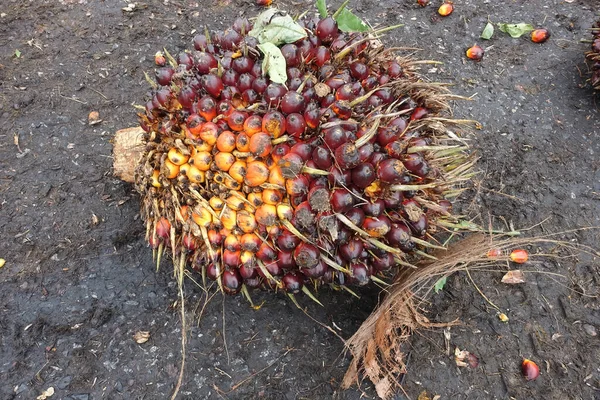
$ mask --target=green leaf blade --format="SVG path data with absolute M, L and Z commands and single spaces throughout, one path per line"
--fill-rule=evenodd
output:
M 434 289 L 435 293 L 437 293 L 443 289 L 446 283 L 448 277 L 444 276 L 440 278 L 439 278 L 434 285 Z
M 489 22 L 488 22 L 485 27 L 480 37 L 483 39 L 488 40 L 490 40 L 494 33 L 494 25 Z
M 274 9 L 269 9 L 258 16 L 253 29 L 247 34 L 258 39 L 259 43 L 271 43 L 277 45 L 292 43 L 307 37 L 306 31 L 290 16 L 281 11 Z
M 357 16 L 347 9 L 345 7 L 338 15 L 336 19 L 337 24 L 339 29 L 344 32 L 365 32 L 369 30 L 369 26 Z
M 321 18 L 326 18 L 328 14 L 327 11 L 326 1 L 324 0 L 317 0 L 316 5 L 318 11 Z
M 271 81 L 282 84 L 286 83 L 287 79 L 286 62 L 280 49 L 275 44 L 268 42 L 257 45 L 265 56 L 262 65 L 263 73 L 269 75 Z
M 504 23 L 498 23 L 498 26 L 501 31 L 508 34 L 514 38 L 518 38 L 525 34 L 534 30 L 535 29 L 531 24 L 521 23 L 516 24 Z

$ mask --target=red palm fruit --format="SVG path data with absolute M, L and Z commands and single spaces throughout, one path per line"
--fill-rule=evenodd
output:
M 318 264 L 311 268 L 306 269 L 302 269 L 302 273 L 306 276 L 310 278 L 317 279 L 323 276 L 327 270 L 327 265 L 321 260 L 320 259 Z
M 164 217 L 161 217 L 156 224 L 155 228 L 156 236 L 161 239 L 169 240 L 170 236 L 170 233 L 171 225 L 168 219 Z
M 339 255 L 345 260 L 349 262 L 356 261 L 360 258 L 362 253 L 364 249 L 364 244 L 362 240 L 357 237 L 354 237 L 344 244 L 339 247 Z
M 386 235 L 386 240 L 390 246 L 397 247 L 404 252 L 408 252 L 412 251 L 415 247 L 415 245 L 411 238 L 410 229 L 406 224 L 402 223 L 396 223 L 392 225 L 390 231 Z
M 231 268 L 237 268 L 240 264 L 240 256 L 241 252 L 239 250 L 237 251 L 231 251 L 227 249 L 223 251 L 222 258 L 224 265 L 225 265 Z
M 380 146 L 384 147 L 398 139 L 398 130 L 391 126 L 383 127 L 379 128 L 376 137 L 376 141 Z
M 286 61 L 286 65 L 289 67 L 295 67 L 300 64 L 301 60 L 300 49 L 294 44 L 286 44 L 281 47 L 281 52 Z
M 295 248 L 294 253 L 294 259 L 298 267 L 302 269 L 306 269 L 316 267 L 320 260 L 320 251 L 317 247 L 313 245 L 308 243 L 302 242 Z
M 281 158 L 290 152 L 290 146 L 284 143 L 281 143 L 274 146 L 271 152 L 271 156 L 274 162 L 278 163 Z
M 254 60 L 248 56 L 243 56 L 235 58 L 232 62 L 232 68 L 237 72 L 240 74 L 249 73 L 252 71 L 254 64 Z
M 318 168 L 325 170 L 329 169 L 333 164 L 333 160 L 330 151 L 326 147 L 322 146 L 317 146 L 312 153 L 312 159 L 317 167 Z
M 265 266 L 267 270 L 271 275 L 275 277 L 283 275 L 284 271 L 283 270 L 279 265 L 277 261 L 268 262 Z M 258 272 L 261 276 L 262 272 L 259 268 Z
M 377 169 L 377 175 L 379 179 L 383 182 L 393 184 L 400 183 L 404 178 L 406 169 L 401 161 L 396 159 L 387 159 L 380 162 Z
M 246 107 L 253 104 L 257 102 L 259 98 L 259 95 L 252 89 L 247 89 L 242 92 L 241 97 L 243 106 Z
M 193 252 L 198 248 L 198 244 L 196 239 L 195 236 L 190 233 L 188 233 L 183 235 L 182 239 L 182 243 L 185 249 L 189 252 Z
M 269 262 L 276 259 L 277 255 L 277 252 L 266 242 L 262 242 L 258 250 L 255 254 L 258 259 L 265 263 Z
M 359 157 L 359 161 L 362 163 L 366 162 L 370 159 L 373 154 L 374 150 L 374 145 L 370 143 L 366 143 L 368 144 L 362 145 L 359 149 L 358 147 Z
M 202 86 L 208 93 L 210 95 L 215 98 L 218 98 L 222 91 L 223 91 L 224 87 L 222 80 L 220 77 L 214 74 L 207 74 L 202 76 L 201 80 Z
M 232 295 L 237 294 L 241 290 L 243 283 L 242 277 L 240 275 L 238 269 L 231 269 L 223 271 L 221 278 L 223 290 L 226 293 Z
M 410 116 L 410 121 L 418 120 L 428 116 L 429 112 L 428 108 L 422 107 L 416 107 L 413 111 Z
M 221 78 L 224 85 L 231 86 L 235 86 L 237 83 L 239 78 L 239 74 L 235 71 L 232 69 L 227 69 L 223 74 Z
M 253 74 L 248 73 L 244 73 L 239 76 L 239 77 L 237 81 L 234 85 L 238 88 L 240 92 L 242 92 L 248 89 L 251 89 L 254 78 Z
M 361 81 L 368 78 L 369 76 L 369 69 L 366 64 L 362 63 L 363 62 L 355 61 L 357 62 L 353 62 L 350 66 L 350 72 L 353 77 L 358 80 Z
M 293 145 L 290 149 L 290 153 L 293 153 L 299 155 L 302 160 L 306 162 L 307 161 L 311 158 L 313 147 L 310 143 L 304 142 L 297 142 L 297 143 Z
M 347 186 L 351 181 L 351 170 L 346 170 L 342 171 L 334 165 L 328 170 L 329 174 L 327 178 L 331 186 Z
M 305 110 L 303 116 L 306 123 L 309 128 L 314 129 L 318 127 L 320 120 L 320 113 L 318 108 L 314 102 L 308 105 Z
M 186 120 L 186 125 L 190 133 L 194 136 L 198 136 L 202 129 L 203 125 L 205 122 L 204 118 L 197 114 L 191 114 Z
M 287 133 L 293 137 L 298 138 L 303 135 L 306 129 L 307 125 L 304 118 L 301 114 L 297 113 L 290 113 L 286 118 L 286 129 Z
M 338 164 L 342 169 L 350 169 L 354 168 L 359 165 L 360 159 L 358 151 L 356 147 L 353 143 L 347 142 L 336 148 L 334 153 L 334 157 Z
M 243 35 L 248 33 L 252 28 L 252 25 L 247 18 L 241 17 L 237 17 L 232 26 L 233 29 L 237 32 Z
M 217 279 L 218 275 L 218 271 L 220 268 L 218 270 L 217 264 L 214 262 L 210 262 L 207 267 L 206 270 L 206 274 L 209 279 L 213 280 L 213 281 Z
M 376 218 L 370 217 L 365 218 L 362 228 L 367 232 L 374 238 L 380 238 L 385 236 L 391 229 L 392 224 L 390 220 L 385 216 L 381 216 Z
M 293 251 L 279 251 L 277 255 L 277 262 L 280 267 L 285 270 L 296 269 L 297 267 L 296 263 L 293 256 Z
M 353 184 L 362 189 L 368 187 L 377 177 L 375 169 L 372 164 L 368 163 L 363 163 L 352 169 L 351 174 Z
M 285 291 L 289 293 L 296 294 L 302 290 L 303 284 L 304 279 L 302 274 L 298 272 L 288 272 L 282 277 L 282 281 L 283 285 Z
M 408 145 L 407 140 L 403 140 L 399 139 L 387 144 L 384 148 L 386 153 L 391 157 L 394 158 L 402 158 L 406 149 Z
M 197 34 L 193 39 L 193 44 L 195 49 L 199 51 L 203 51 L 207 48 L 208 42 L 206 36 L 202 34 Z
M 415 175 L 421 178 L 426 177 L 429 173 L 431 169 L 429 165 L 422 155 L 418 153 L 411 153 L 403 156 L 402 161 L 407 170 L 408 170 Z
M 285 229 L 283 229 L 280 233 L 276 240 L 277 245 L 281 250 L 286 251 L 292 251 L 300 244 L 301 240 L 291 232 Z
M 395 259 L 392 253 L 386 252 L 378 257 L 375 257 L 371 264 L 376 271 L 386 271 L 392 268 L 396 263 Z
M 336 189 L 331 192 L 330 203 L 334 212 L 339 213 L 344 213 L 350 210 L 354 205 L 354 197 L 348 190 L 339 188 L 341 189 Z
M 274 106 L 278 105 L 281 100 L 282 96 L 288 91 L 283 85 L 276 83 L 270 83 L 264 91 L 263 96 L 265 100 L 269 106 Z
M 522 372 L 526 380 L 534 380 L 538 378 L 539 376 L 539 368 L 536 363 L 531 360 L 527 359 L 524 359 L 521 366 Z
M 258 274 L 255 264 L 254 255 L 250 252 L 243 252 L 241 258 L 247 262 L 242 261 L 242 264 L 239 269 L 240 276 L 241 276 L 246 284 L 247 280 L 255 278 Z
M 472 60 L 479 61 L 483 58 L 484 54 L 484 52 L 483 48 L 482 48 L 476 44 L 466 50 L 466 57 Z
M 386 194 L 383 198 L 384 203 L 386 209 L 395 209 L 400 206 L 400 205 L 403 201 L 404 200 L 402 192 L 398 191 L 390 191 L 390 192 Z
M 336 126 L 331 128 L 324 130 L 324 134 L 323 139 L 327 147 L 333 151 L 343 144 L 348 142 L 348 136 L 346 132 L 340 126 Z
M 314 187 L 309 190 L 307 197 L 309 204 L 313 210 L 317 212 L 321 212 L 326 211 L 330 209 L 329 194 L 329 188 L 320 186 L 322 187 Z
M 195 53 L 195 64 L 197 71 L 201 74 L 208 74 L 212 68 L 218 68 L 218 63 L 216 58 L 211 54 L 202 50 L 201 52 Z
M 253 253 L 258 251 L 263 241 L 261 239 L 256 233 L 251 232 L 247 232 L 242 235 L 240 239 L 240 246 L 242 250 L 249 251 Z
M 365 214 L 362 208 L 355 207 L 351 209 L 345 214 L 345 215 L 353 224 L 359 227 L 361 227 L 362 226 L 365 219 Z
M 327 63 L 331 60 L 331 53 L 330 49 L 324 46 L 319 46 L 313 50 L 312 54 L 314 57 L 314 63 L 319 67 L 321 67 Z
M 280 106 L 281 111 L 286 114 L 296 113 L 300 113 L 304 111 L 305 105 L 304 97 L 299 93 L 295 91 L 288 91 L 282 98 Z
M 362 262 L 352 263 L 350 267 L 352 278 L 351 282 L 357 284 L 358 286 L 362 286 L 367 285 L 370 281 L 370 274 L 368 266 Z
M 536 29 L 531 32 L 531 40 L 536 43 L 542 43 L 546 41 L 550 38 L 551 35 L 548 29 L 542 28 L 538 29 Z
M 342 100 L 340 101 L 336 101 L 333 103 L 331 108 L 339 118 L 341 118 L 345 120 L 349 119 L 352 115 L 352 109 L 349 102 Z
M 319 21 L 317 24 L 315 32 L 316 35 L 322 42 L 327 43 L 331 42 L 337 38 L 339 34 L 337 22 L 331 17 L 327 17 Z
M 231 101 L 227 100 L 222 100 L 217 103 L 217 113 L 226 117 L 228 117 L 235 109 L 232 104 Z M 222 122 L 226 124 L 227 126 L 226 120 L 227 119 L 219 119 L 218 122 Z M 229 129 L 228 125 L 225 129 L 227 130 Z
M 272 138 L 278 138 L 286 132 L 286 122 L 285 118 L 282 113 L 274 110 L 270 110 L 263 116 L 262 123 L 262 131 L 270 134 Z
M 286 188 L 286 192 L 291 196 L 297 196 L 306 195 L 308 192 L 310 183 L 308 177 L 302 174 L 291 179 L 287 179 L 285 184 Z
M 171 67 L 161 67 L 163 68 L 158 68 L 155 72 L 155 74 L 156 80 L 159 85 L 166 86 L 170 85 L 171 81 L 172 78 L 175 72 L 173 68 Z
M 384 200 L 380 199 L 377 199 L 366 203 L 366 204 L 361 205 L 363 210 L 367 216 L 376 218 L 382 215 L 385 210 L 385 204 Z
M 227 121 L 228 124 L 231 129 L 238 132 L 243 131 L 244 127 L 244 123 L 245 121 L 248 117 L 248 113 L 241 111 L 235 110 L 228 116 Z
M 263 158 L 268 156 L 271 153 L 273 146 L 272 147 L 271 137 L 268 133 L 260 132 L 255 134 L 250 137 L 249 146 L 249 150 L 254 156 Z
M 213 97 L 205 96 L 198 100 L 196 107 L 198 114 L 207 121 L 210 121 L 216 117 L 217 113 L 217 104 Z
M 296 177 L 301 172 L 304 162 L 300 155 L 291 152 L 291 149 L 290 152 L 282 157 L 277 163 L 278 167 L 279 167 L 284 178 L 288 179 L 292 179 Z
M 224 236 L 219 232 L 213 229 L 211 229 L 207 231 L 208 240 L 211 245 L 212 246 L 216 248 L 216 247 L 220 247 L 224 240 Z
M 315 216 L 311 207 L 308 201 L 302 201 L 295 209 L 294 214 L 296 225 L 302 228 L 309 228 L 315 224 Z
M 253 81 L 252 88 L 254 90 L 260 95 L 262 95 L 267 89 L 269 85 L 269 83 L 268 78 L 260 76 Z

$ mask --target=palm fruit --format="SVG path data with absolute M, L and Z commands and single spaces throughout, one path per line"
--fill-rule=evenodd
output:
M 422 62 L 400 57 L 372 37 L 378 32 L 352 33 L 340 31 L 334 18 L 298 20 L 302 37 L 290 43 L 278 44 L 287 65 L 285 83 L 279 83 L 262 69 L 263 57 L 257 38 L 249 35 L 253 24 L 241 17 L 226 31 L 196 35 L 193 49 L 174 57 L 164 51 L 169 64 L 157 64 L 154 87 L 139 120 L 144 133 L 145 152 L 134 177 L 142 200 L 141 214 L 147 226 L 146 238 L 159 255 L 168 249 L 177 266 L 187 265 L 216 282 L 225 293 L 234 294 L 249 288 L 282 289 L 292 294 L 325 284 L 337 288 L 365 284 L 392 275 L 398 267 L 412 267 L 411 260 L 424 255 L 436 230 L 452 223 L 449 199 L 461 192 L 460 183 L 469 179 L 471 162 L 448 127 L 457 121 L 441 117 L 451 97 L 443 85 L 424 82 L 416 71 Z
M 585 53 L 587 59 L 591 64 L 592 75 L 590 81 L 593 88 L 600 91 L 600 20 L 594 24 L 592 29 L 593 35 L 591 50 Z

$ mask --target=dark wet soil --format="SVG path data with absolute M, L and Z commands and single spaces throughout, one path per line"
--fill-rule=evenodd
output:
M 128 12 L 122 0 L 3 1 L 0 13 L 0 255 L 7 263 L 0 271 L 0 399 L 33 399 L 52 386 L 55 399 L 168 399 L 176 383 L 181 354 L 177 291 L 168 267 L 156 273 L 144 240 L 134 188 L 112 177 L 111 138 L 116 130 L 137 124 L 133 103 L 141 104 L 148 87 L 142 72 L 153 69 L 153 54 L 164 46 L 174 53 L 190 47 L 194 30 L 223 29 L 239 15 L 254 16 L 260 9 L 249 1 L 147 0 Z M 476 118 L 484 125 L 472 142 L 480 155 L 480 182 L 461 206 L 497 226 L 533 227 L 527 234 L 538 235 L 600 225 L 600 116 L 596 97 L 586 81 L 588 69 L 582 58 L 596 10 L 590 0 L 532 2 L 456 1 L 456 12 L 446 19 L 437 18 L 434 7 L 420 8 L 412 1 L 354 1 L 357 13 L 375 25 L 406 24 L 384 39 L 388 45 L 421 48 L 416 57 L 444 61 L 444 65 L 425 65 L 430 80 L 451 83 L 455 92 L 473 99 L 455 103 L 455 118 Z M 581 253 L 566 258 L 536 257 L 525 265 L 527 283 L 511 286 L 500 284 L 502 271 L 472 272 L 477 288 L 510 318 L 505 324 L 464 273 L 451 276 L 444 290 L 431 298 L 429 318 L 436 321 L 462 320 L 462 324 L 449 330 L 449 340 L 441 331 L 421 332 L 409 342 L 409 372 L 404 378 L 405 391 L 414 400 L 422 393 L 456 399 L 600 399 L 600 276 L 598 259 Z M 340 392 L 339 385 L 348 364 L 341 340 L 307 317 L 281 295 L 256 293 L 254 301 L 266 303 L 256 312 L 240 297 L 216 297 L 203 309 L 205 294 L 191 282 L 187 281 L 188 308 L 202 319 L 189 332 L 186 372 L 179 398 L 278 399 L 374 398 L 375 392 L 366 381 L 359 390 Z M 343 338 L 352 335 L 377 303 L 377 291 L 366 289 L 359 300 L 344 293 L 320 292 L 323 309 L 303 299 L 312 317 L 335 328 Z M 491 42 L 477 39 L 488 18 L 494 22 L 526 22 L 550 28 L 553 38 L 541 45 L 497 32 Z M 598 231 L 586 230 L 560 234 L 556 238 L 599 248 Z M 453 354 L 455 346 L 477 354 L 481 365 L 474 369 L 456 368 Z M 519 371 L 522 358 L 532 358 L 542 370 L 539 380 L 526 382 Z M 465 59 L 463 51 L 477 41 L 486 48 L 485 58 L 478 64 Z M 298 11 L 312 7 L 309 1 L 279 2 L 279 7 Z M 150 341 L 139 345 L 132 338 L 137 331 L 150 331 Z M 103 122 L 92 126 L 86 122 L 89 111 L 98 111 Z M 529 248 L 530 253 L 551 252 L 552 248 Z

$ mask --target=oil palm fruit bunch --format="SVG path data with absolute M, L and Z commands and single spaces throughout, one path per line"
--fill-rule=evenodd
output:
M 156 54 L 155 82 L 150 97 L 139 116 L 144 135 L 145 154 L 136 170 L 136 187 L 142 198 L 142 215 L 147 227 L 146 238 L 159 257 L 168 249 L 181 276 L 186 266 L 201 272 L 204 280 L 214 280 L 224 293 L 233 294 L 255 288 L 282 290 L 292 294 L 302 291 L 313 297 L 310 290 L 326 284 L 339 289 L 374 281 L 381 284 L 400 267 L 412 267 L 412 258 L 426 256 L 427 247 L 439 247 L 431 238 L 436 229 L 452 226 L 450 199 L 462 191 L 461 183 L 470 179 L 472 162 L 450 128 L 457 121 L 442 117 L 451 96 L 443 85 L 424 82 L 416 70 L 425 62 L 399 57 L 377 39 L 388 28 L 373 30 L 360 21 L 349 28 L 343 9 L 330 16 L 295 20 L 281 10 L 269 9 L 252 22 L 240 17 L 225 31 L 197 35 L 193 40 L 194 50 L 171 56 L 167 51 Z
M 591 62 L 591 66 L 592 74 L 590 82 L 594 89 L 600 90 L 600 20 L 594 24 L 592 29 L 593 35 L 592 43 L 590 51 L 586 52 L 586 59 Z

